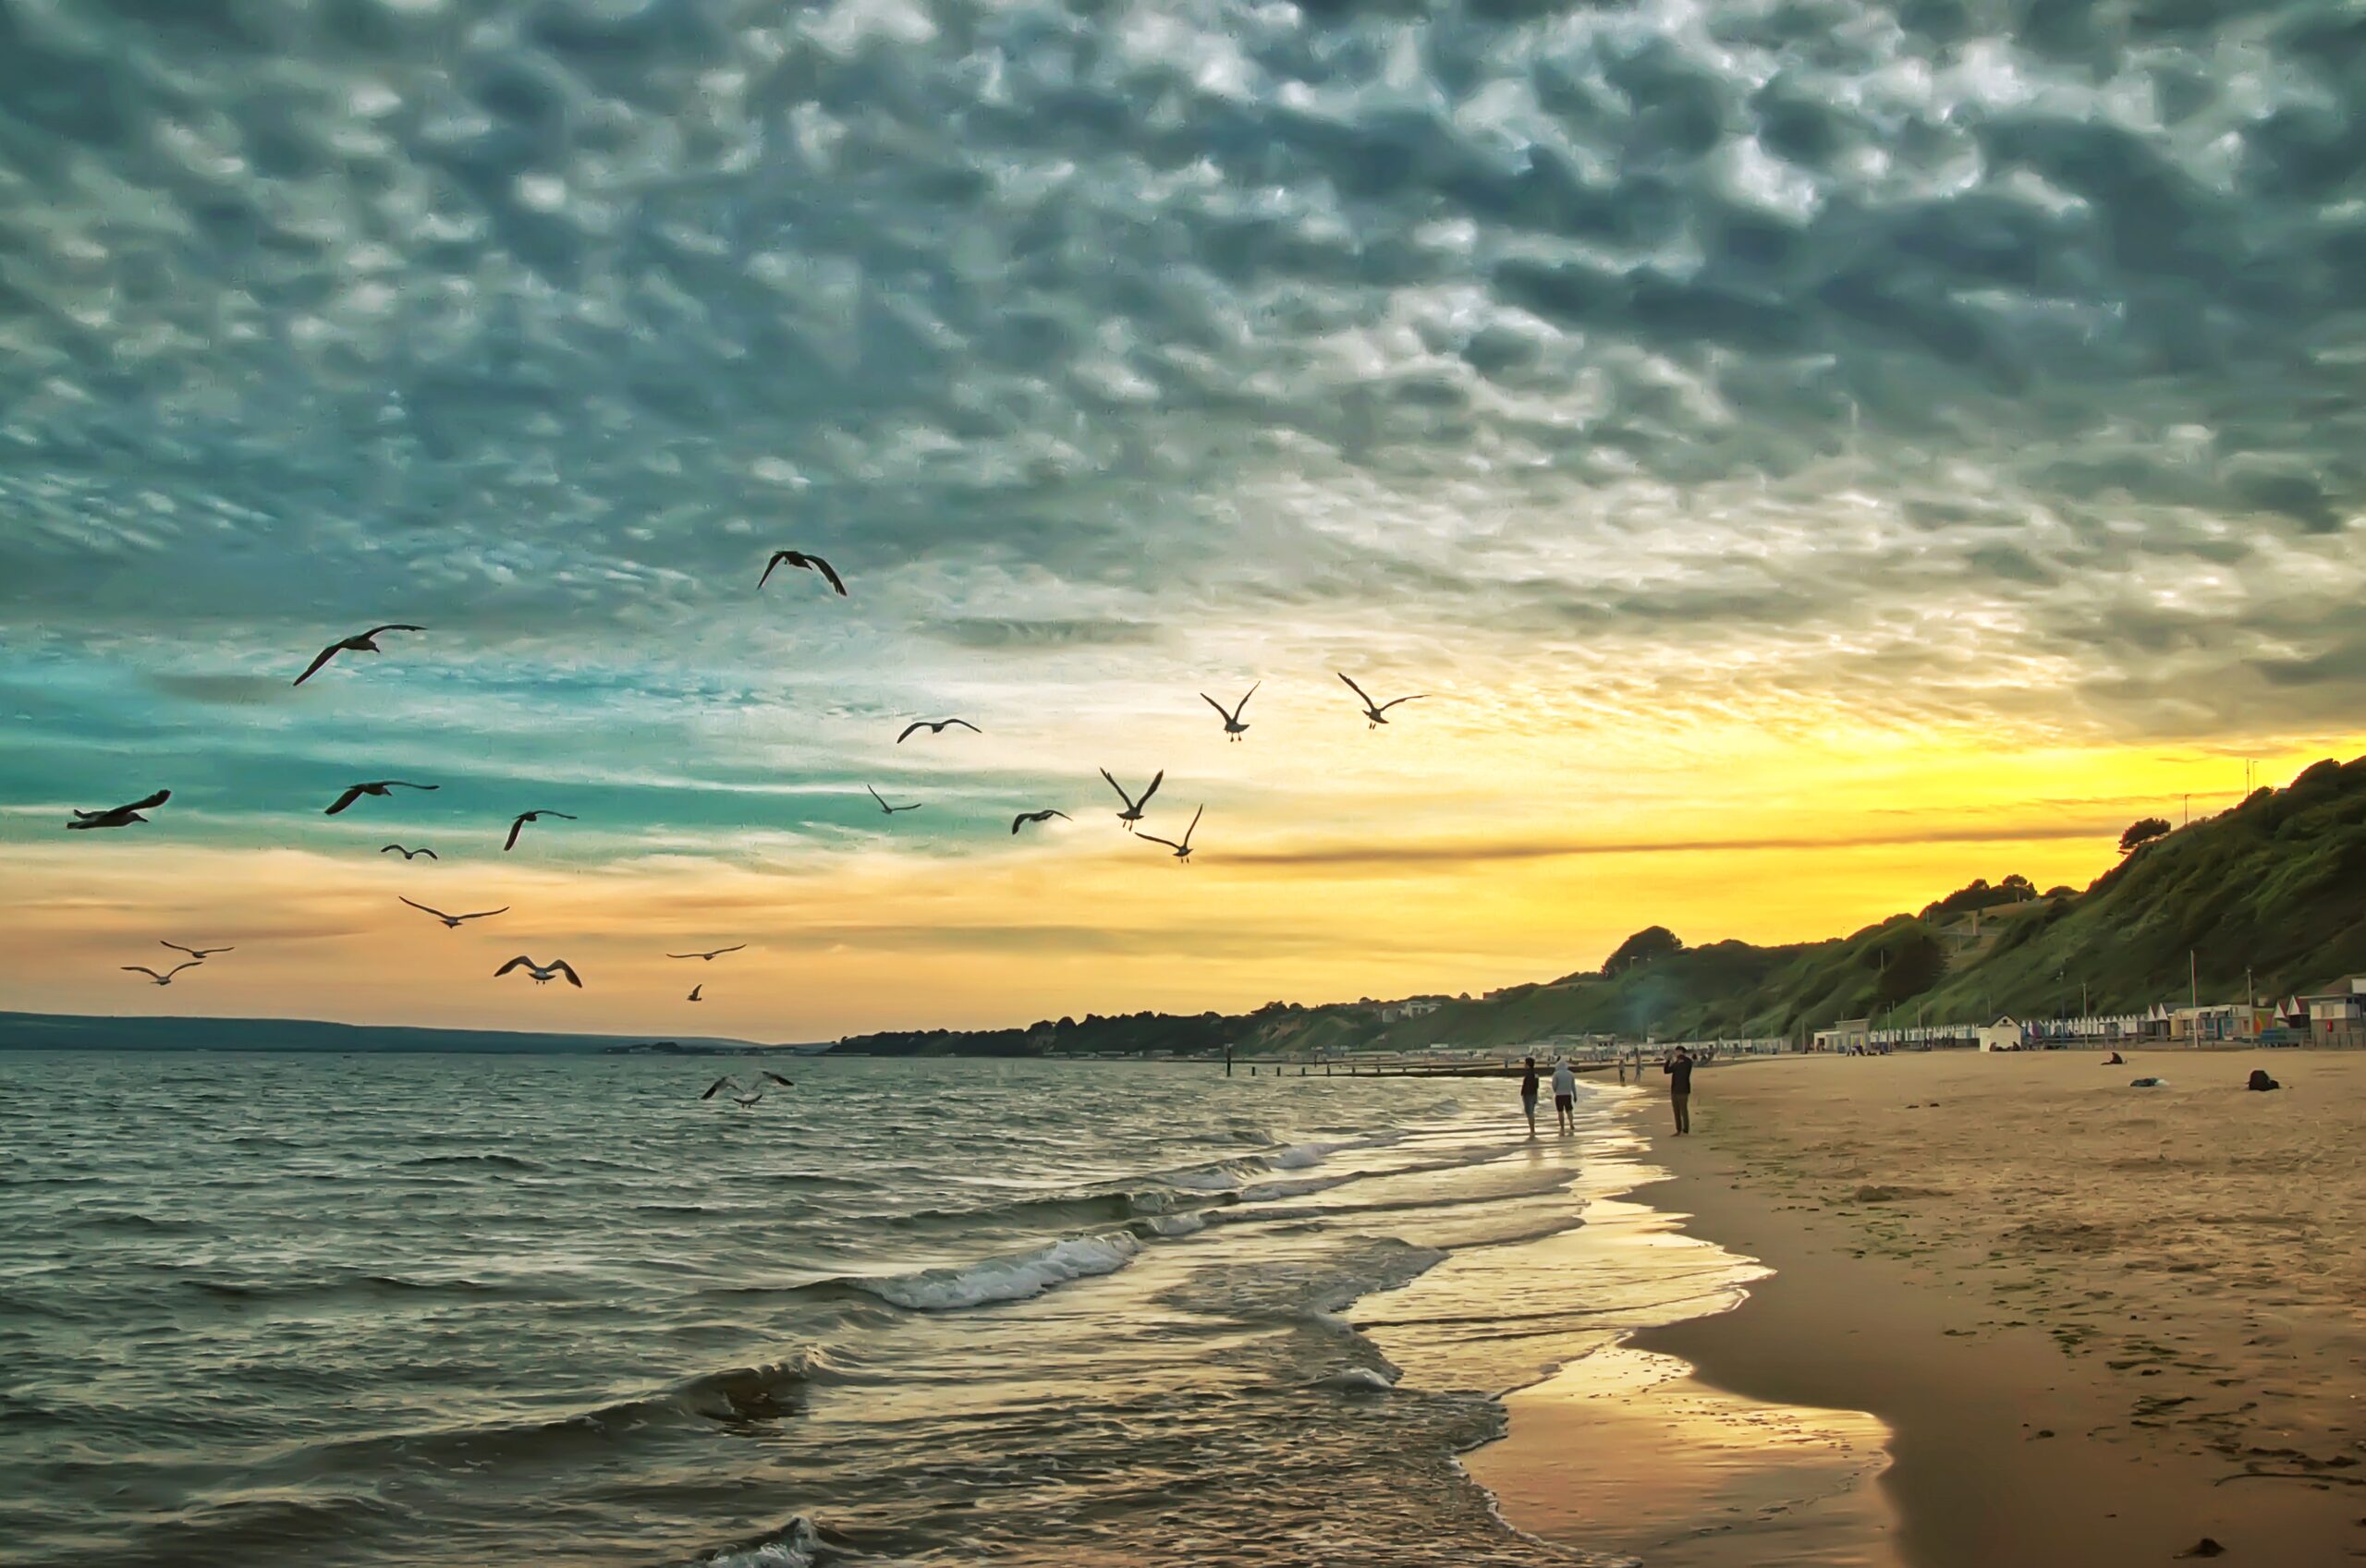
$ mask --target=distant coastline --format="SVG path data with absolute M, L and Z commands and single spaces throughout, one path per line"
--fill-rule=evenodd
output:
M 308 1019 L 187 1016 L 123 1016 L 0 1013 L 0 1051 L 233 1051 L 300 1052 L 577 1054 L 620 1053 L 701 1054 L 797 1053 L 827 1050 L 827 1044 L 764 1044 L 713 1036 L 675 1041 L 650 1041 L 642 1037 L 348 1024 Z

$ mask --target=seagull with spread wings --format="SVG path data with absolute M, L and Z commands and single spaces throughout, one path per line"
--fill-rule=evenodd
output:
M 139 973 L 148 977 L 158 986 L 166 986 L 172 983 L 173 978 L 188 968 L 201 966 L 200 961 L 192 959 L 177 966 L 162 975 L 145 966 L 120 966 L 124 971 Z
M 1042 823 L 1053 818 L 1067 820 L 1070 820 L 1066 813 L 1055 809 L 1047 808 L 1030 812 L 1021 812 L 1014 817 L 1011 826 L 1012 835 L 1018 834 L 1023 825 L 1030 823 Z
M 321 651 L 303 673 L 292 684 L 301 686 L 340 652 L 361 652 L 377 653 L 383 651 L 374 640 L 377 636 L 389 631 L 422 632 L 425 627 L 408 624 L 385 624 L 334 642 Z
M 1202 699 L 1217 711 L 1224 721 L 1224 729 L 1228 739 L 1237 742 L 1249 726 L 1239 716 L 1246 704 L 1262 684 L 1260 678 L 1229 711 L 1218 701 L 1204 692 L 1201 693 Z
M 509 828 L 504 846 L 505 852 L 514 849 L 524 825 L 548 816 L 572 821 L 579 820 L 574 816 L 545 808 L 525 811 L 514 819 Z
M 918 809 L 923 803 L 916 803 L 901 806 L 890 806 L 872 786 L 864 786 L 885 814 L 893 815 L 901 812 Z
M 1174 857 L 1180 861 L 1188 862 L 1192 851 L 1190 841 L 1204 808 L 1203 805 L 1195 811 L 1190 823 L 1187 828 L 1184 839 L 1179 843 L 1146 833 L 1138 835 L 1143 840 L 1164 845 L 1173 851 Z
M 547 964 L 539 964 L 525 955 L 519 955 L 505 963 L 494 973 L 494 978 L 500 978 L 516 969 L 524 968 L 535 983 L 540 985 L 560 977 L 578 989 L 582 989 L 582 982 L 569 965 L 564 960 L 554 960 Z
M 398 895 L 399 901 L 414 908 L 429 914 L 441 921 L 449 929 L 457 930 L 465 921 L 490 917 L 506 912 L 510 906 L 503 906 L 494 910 L 454 915 L 444 912 Z
M 158 791 L 138 801 L 99 811 L 72 810 L 76 820 L 66 824 L 69 830 L 86 830 L 125 827 L 136 822 L 144 822 L 151 820 L 140 814 L 144 810 L 160 806 L 170 798 L 171 792 L 167 789 Z
M 400 787 L 428 792 L 439 789 L 441 785 L 418 784 L 398 780 L 384 780 L 355 784 L 348 786 L 323 814 L 334 815 L 343 813 L 361 796 L 385 797 L 393 787 Z
M 762 588 L 775 569 L 783 565 L 817 571 L 839 596 L 848 596 L 848 590 L 839 576 L 826 561 L 819 556 L 783 548 L 773 553 L 760 579 L 759 588 Z
M 741 943 L 709 951 L 665 954 L 671 959 L 699 959 L 711 962 L 717 956 L 743 950 L 747 944 Z
M 750 1108 L 761 1100 L 767 1089 L 761 1081 L 752 1086 L 744 1085 L 735 1076 L 727 1075 L 714 1081 L 700 1097 L 701 1100 L 709 1100 L 726 1088 L 732 1089 L 734 1102 L 743 1109 Z M 794 1087 L 793 1080 L 763 1069 L 757 1076 L 782 1087 Z
M 898 735 L 896 744 L 900 744 L 917 731 L 925 728 L 933 734 L 940 734 L 949 725 L 959 725 L 975 733 L 982 733 L 977 726 L 968 721 L 957 717 L 933 721 L 917 721 L 910 724 Z
M 214 954 L 235 951 L 233 945 L 212 948 L 195 948 L 165 941 L 160 941 L 160 944 L 187 954 L 194 961 L 201 961 Z
M 1135 831 L 1135 825 L 1141 820 L 1150 799 L 1156 794 L 1163 781 L 1163 770 L 1156 773 L 1139 799 L 1129 795 L 1106 769 L 1101 769 L 1101 774 L 1119 796 L 1127 808 L 1116 816 L 1128 833 Z
M 435 860 L 441 859 L 432 848 L 422 847 L 416 849 L 408 848 L 397 844 L 389 844 L 382 848 L 380 853 L 399 852 L 407 861 L 421 857 Z
M 1364 716 L 1369 720 L 1368 728 L 1375 728 L 1389 722 L 1385 716 L 1387 710 L 1407 701 L 1425 699 L 1429 694 L 1414 694 L 1396 699 L 1387 703 L 1375 705 L 1371 698 L 1353 679 L 1343 673 L 1335 672 L 1363 704 Z
M 694 985 L 692 991 L 688 994 L 687 1001 L 696 1003 L 702 1001 L 702 983 Z

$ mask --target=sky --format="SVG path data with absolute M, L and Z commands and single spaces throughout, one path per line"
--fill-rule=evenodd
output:
M 1770 3 L 750 0 L 0 0 L 0 1006 L 817 1039 L 849 1031 L 1484 989 L 1590 967 L 1639 926 L 1764 942 L 1838 935 L 1984 875 L 2084 885 L 2133 817 L 2213 810 L 2323 756 L 2365 753 L 2366 21 L 2342 4 Z M 1102 767 L 1134 790 L 1165 770 L 1145 829 L 1172 837 L 1204 806 L 1189 866 L 1126 835 Z M 238 946 L 165 990 L 125 973 L 164 941 Z M 290 686 L 323 643 L 390 620 L 427 628 Z M 168 788 L 173 800 L 125 832 L 65 833 L 66 816 Z M 581 991 L 491 973 L 515 954 L 572 961 Z M 322 815 L 347 783 L 390 776 L 441 785 Z M 824 554 L 851 596 L 796 570 L 756 581 L 774 547 Z M 1336 671 L 1408 702 L 1369 728 Z M 577 815 L 500 849 L 510 816 L 541 806 Z M 1262 682 L 1235 744 L 1206 706 Z M 449 932 L 396 898 L 504 916 Z M 909 721 L 959 714 L 981 729 L 896 740 Z M 712 965 L 662 954 L 742 942 Z

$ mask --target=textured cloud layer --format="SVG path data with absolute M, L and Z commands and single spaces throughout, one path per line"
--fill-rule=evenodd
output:
M 1600 5 L 888 0 L 0 0 L 0 679 L 33 741 L 1 780 L 14 798 L 61 799 L 168 740 L 197 776 L 340 778 L 373 746 L 533 781 L 581 775 L 669 843 L 722 828 L 732 792 L 773 791 L 764 822 L 805 845 L 872 830 L 834 803 L 902 753 L 881 738 L 903 715 L 997 705 L 970 830 L 1086 759 L 1053 752 L 1061 726 L 1193 721 L 1198 688 L 1341 663 L 1454 693 L 1459 736 L 1538 722 L 1604 734 L 1705 721 L 1805 732 L 1828 719 L 2055 738 L 2289 736 L 2349 724 L 2361 690 L 2366 327 L 2366 23 L 2343 4 L 1772 0 Z M 327 636 L 397 616 L 434 630 L 303 705 L 277 684 Z M 752 595 L 771 542 L 821 550 L 855 586 L 843 603 L 801 573 Z

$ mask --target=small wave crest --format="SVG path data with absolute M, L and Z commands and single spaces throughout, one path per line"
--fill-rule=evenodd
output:
M 845 1282 L 896 1306 L 921 1311 L 952 1310 L 1032 1297 L 1053 1287 L 1078 1279 L 1111 1273 L 1125 1267 L 1141 1250 L 1141 1242 L 1127 1232 L 1069 1237 L 1025 1253 L 991 1258 L 967 1266 L 926 1270 L 902 1275 L 850 1280 Z

